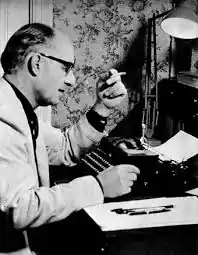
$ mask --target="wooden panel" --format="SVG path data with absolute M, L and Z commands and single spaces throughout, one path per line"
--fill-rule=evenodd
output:
M 0 52 L 2 52 L 8 40 L 13 33 L 15 31 L 23 24 L 27 23 L 28 21 L 28 10 L 29 6 L 28 5 L 28 1 L 22 0 L 18 0 L 17 2 L 12 0 L 1 0 L 0 3 Z M 0 75 L 2 75 L 3 71 L 1 67 L 0 68 Z
M 41 22 L 50 25 L 52 25 L 53 17 L 53 13 L 52 0 L 16 0 L 18 1 L 10 0 L 0 0 L 0 53 L 2 52 L 4 48 L 6 43 L 12 34 L 19 28 L 23 25 L 28 23 L 31 22 Z M 0 74 L 2 74 L 2 70 L 0 67 Z
M 23 24 L 27 23 L 28 21 L 28 3 L 23 0 L 19 0 L 17 3 L 13 1 L 9 0 L 1 0 L 0 3 L 0 53 L 2 52 L 8 40 L 13 33 L 15 31 Z M 1 65 L 0 66 L 0 76 L 1 74 L 2 76 L 3 72 Z
M 53 9 L 52 0 L 31 0 L 29 1 L 30 11 L 30 22 L 37 22 L 46 23 L 44 24 L 52 25 L 53 19 Z

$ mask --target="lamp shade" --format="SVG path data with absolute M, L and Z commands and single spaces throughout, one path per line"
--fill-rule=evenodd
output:
M 165 32 L 174 37 L 184 39 L 191 39 L 198 38 L 198 17 L 195 11 L 191 8 L 187 6 L 178 6 L 170 11 L 161 22 L 161 27 Z

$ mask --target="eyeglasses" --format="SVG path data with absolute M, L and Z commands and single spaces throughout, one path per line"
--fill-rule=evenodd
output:
M 67 75 L 72 69 L 73 69 L 75 64 L 70 62 L 68 62 L 66 61 L 52 56 L 39 52 L 40 55 L 44 57 L 48 58 L 62 64 L 64 66 L 64 70 Z

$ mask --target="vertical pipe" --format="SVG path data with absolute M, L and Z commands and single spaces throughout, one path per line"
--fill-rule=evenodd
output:
M 157 67 L 157 51 L 156 34 L 156 16 L 157 15 L 153 14 L 153 26 L 154 48 L 154 76 L 155 92 L 155 99 L 153 107 L 153 112 L 154 110 L 153 117 L 154 117 L 153 122 L 153 130 L 154 132 L 154 127 L 157 125 L 158 121 L 159 110 L 158 99 L 158 84 Z
M 171 74 L 172 66 L 171 68 L 172 60 L 172 39 L 173 41 L 172 36 L 170 36 L 170 40 L 169 51 L 169 81 L 171 78 Z
M 154 54 L 154 83 L 155 87 L 156 105 L 156 109 L 158 109 L 158 91 L 157 76 L 157 48 L 156 44 L 157 46 L 156 39 L 156 25 L 155 14 L 153 14 L 153 46 L 154 50 L 153 48 Z
M 150 81 L 151 65 L 151 23 L 151 19 L 148 20 L 147 31 L 147 37 L 146 54 L 146 71 L 145 88 L 145 98 L 144 107 L 142 123 L 146 124 L 147 126 L 148 122 L 148 94 Z

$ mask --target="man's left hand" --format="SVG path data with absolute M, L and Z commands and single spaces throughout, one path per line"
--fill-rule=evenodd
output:
M 94 106 L 94 110 L 99 114 L 106 117 L 111 113 L 113 109 L 119 105 L 126 97 L 127 95 L 127 91 L 124 85 L 121 80 L 121 77 L 115 69 L 110 69 L 109 74 L 110 72 L 110 75 L 105 82 L 98 81 L 97 88 L 97 98 L 96 102 Z

